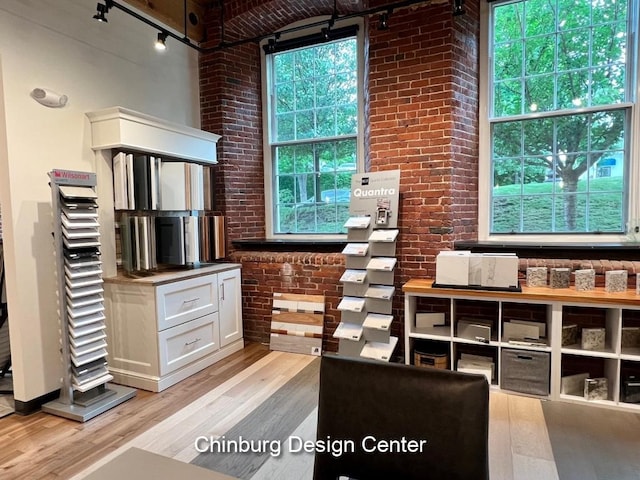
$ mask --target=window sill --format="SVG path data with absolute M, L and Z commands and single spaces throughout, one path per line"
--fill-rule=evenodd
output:
M 239 250 L 250 250 L 288 252 L 322 252 L 331 253 L 342 252 L 347 243 L 347 240 L 332 240 L 320 239 L 316 240 L 310 239 L 275 239 L 255 238 L 253 239 L 248 239 L 232 240 L 232 245 Z
M 454 244 L 455 250 L 468 250 L 478 253 L 516 253 L 519 258 L 537 258 L 560 259 L 593 260 L 605 259 L 610 260 L 627 260 L 631 261 L 640 260 L 640 243 L 603 243 L 599 244 L 585 243 L 555 243 L 535 244 L 523 242 L 512 242 L 508 243 L 484 241 L 459 241 Z

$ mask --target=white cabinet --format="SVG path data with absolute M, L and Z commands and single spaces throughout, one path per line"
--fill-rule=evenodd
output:
M 241 280 L 240 269 L 234 269 L 218 273 L 219 315 L 220 313 L 220 346 L 224 347 L 234 342 L 243 337 L 242 320 L 242 303 Z
M 442 288 L 432 288 L 432 281 L 415 279 L 404 284 L 405 302 L 405 364 L 414 363 L 414 352 L 447 353 L 447 368 L 457 369 L 462 359 L 477 356 L 487 358 L 493 363 L 492 388 L 534 395 L 550 399 L 640 411 L 640 390 L 636 386 L 640 377 L 640 297 L 632 291 L 608 294 L 601 288 L 583 293 L 574 289 L 530 288 L 523 286 L 521 292 L 508 292 Z M 584 398 L 584 373 L 590 378 L 606 379 L 607 396 L 596 400 Z M 580 335 L 586 337 L 598 329 L 605 339 L 600 346 L 581 342 Z M 529 334 L 522 328 L 533 328 L 531 335 L 539 337 L 513 340 L 509 335 L 516 330 L 526 338 Z
M 241 279 L 239 264 L 217 264 L 194 269 L 177 271 L 135 279 L 121 276 L 105 279 L 105 305 L 107 312 L 107 333 L 109 341 L 109 368 L 115 383 L 153 391 L 160 391 L 209 366 L 232 353 L 244 348 L 241 318 Z

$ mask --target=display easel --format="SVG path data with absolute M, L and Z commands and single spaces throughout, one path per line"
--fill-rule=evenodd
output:
M 54 170 L 49 173 L 52 193 L 53 227 L 59 288 L 58 296 L 63 370 L 61 390 L 58 400 L 46 403 L 41 409 L 45 412 L 82 422 L 86 421 L 135 396 L 135 389 L 106 383 L 113 379 L 107 368 L 107 349 L 103 295 L 97 196 L 95 191 L 96 177 L 95 173 L 61 170 Z

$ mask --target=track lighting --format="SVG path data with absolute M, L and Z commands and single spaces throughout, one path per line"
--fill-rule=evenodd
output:
M 455 16 L 459 16 L 465 14 L 466 12 L 464 9 L 464 0 L 454 0 L 453 5 L 453 10 L 452 14 Z
M 108 8 L 106 4 L 98 3 L 97 4 L 97 13 L 92 18 L 100 22 L 107 23 L 108 23 L 108 20 L 105 15 L 108 13 Z
M 390 9 L 380 14 L 378 26 L 378 30 L 388 30 L 389 28 L 389 17 L 393 11 L 393 9 Z
M 159 32 L 157 36 L 157 39 L 155 43 L 155 49 L 159 51 L 163 51 L 166 50 L 167 46 L 166 45 L 166 41 L 168 34 L 164 32 Z

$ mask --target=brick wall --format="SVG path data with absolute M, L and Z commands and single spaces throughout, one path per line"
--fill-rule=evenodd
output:
M 424 4 L 396 11 L 390 16 L 390 30 L 377 31 L 375 16 L 367 28 L 367 104 L 366 163 L 371 171 L 401 169 L 401 209 L 399 219 L 400 234 L 397 253 L 396 287 L 398 291 L 408 278 L 434 275 L 434 259 L 439 250 L 452 248 L 455 240 L 474 239 L 476 235 L 478 62 L 478 0 L 466 0 L 466 16 L 452 17 L 450 3 Z M 258 45 L 248 44 L 200 56 L 200 76 L 203 129 L 223 135 L 218 147 L 217 206 L 227 218 L 229 240 L 265 236 L 264 214 L 260 63 Z M 326 294 L 327 300 L 324 348 L 335 351 L 336 344 L 331 336 L 340 318 L 336 308 L 341 296 L 339 279 L 344 269 L 344 260 L 341 254 L 249 252 L 231 249 L 230 259 L 243 265 L 243 310 L 246 339 L 268 342 L 272 292 Z M 238 0 L 225 3 L 225 25 L 242 26 L 242 30 L 253 35 L 266 34 L 309 15 L 304 12 L 331 13 L 332 2 L 299 1 L 295 9 L 275 8 L 281 3 Z M 220 40 L 218 24 L 219 12 L 213 11 L 207 19 L 209 46 L 216 46 Z M 395 296 L 393 334 L 402 335 L 402 294 Z M 390 2 L 371 1 L 370 8 Z M 258 9 L 278 15 L 256 15 Z

